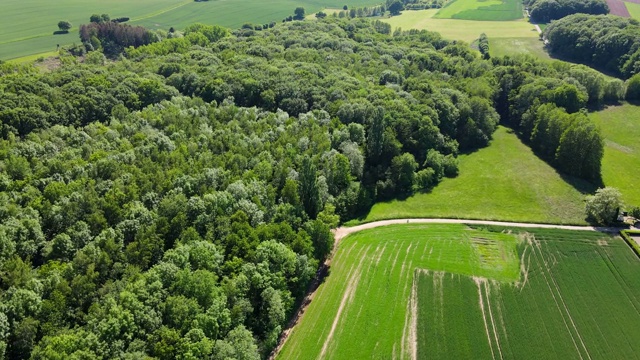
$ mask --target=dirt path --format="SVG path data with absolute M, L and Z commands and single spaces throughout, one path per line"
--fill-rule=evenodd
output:
M 326 275 L 331 262 L 331 258 L 335 252 L 340 241 L 347 236 L 354 233 L 368 229 L 397 224 L 458 224 L 481 225 L 489 225 L 528 228 L 539 228 L 590 231 L 611 232 L 619 232 L 621 228 L 615 228 L 584 226 L 558 225 L 527 223 L 493 221 L 475 220 L 419 218 L 417 219 L 399 219 L 378 221 L 350 227 L 341 227 L 333 230 L 335 240 L 333 253 L 321 268 L 310 287 L 310 291 L 290 323 L 287 329 L 284 330 L 278 342 L 278 345 L 270 355 L 268 359 L 271 360 L 275 359 L 295 326 L 303 315 L 308 305 L 310 304 L 314 294 L 322 280 Z

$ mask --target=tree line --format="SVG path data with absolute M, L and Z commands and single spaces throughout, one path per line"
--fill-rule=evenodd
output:
M 529 7 L 529 13 L 532 21 L 542 23 L 547 23 L 553 20 L 561 19 L 566 16 L 578 13 L 598 15 L 608 14 L 610 10 L 605 0 L 527 0 L 523 3 Z
M 604 79 L 591 69 L 556 63 L 551 66 L 529 57 L 483 59 L 465 43 L 445 41 L 439 34 L 427 31 L 390 31 L 374 21 L 328 17 L 321 21 L 283 23 L 268 29 L 227 29 L 197 24 L 161 41 L 124 49 L 123 56 L 113 63 L 79 62 L 66 56 L 60 69 L 45 73 L 26 65 L 0 64 L 0 279 L 0 353 L 11 359 L 123 358 L 192 359 L 259 359 L 267 356 L 332 246 L 331 228 L 363 213 L 375 202 L 431 189 L 443 178 L 458 175 L 457 155 L 487 146 L 500 120 L 520 132 L 537 152 L 563 171 L 592 179 L 599 168 L 600 134 L 580 111 L 586 104 L 618 100 L 624 84 Z M 88 54 L 100 55 L 105 46 Z

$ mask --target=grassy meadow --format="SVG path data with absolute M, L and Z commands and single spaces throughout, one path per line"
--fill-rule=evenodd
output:
M 605 152 L 602 164 L 602 170 L 603 180 L 606 185 L 618 188 L 621 192 L 626 204 L 640 206 L 640 179 L 639 175 L 640 163 L 640 106 L 627 104 L 620 106 L 610 107 L 604 110 L 589 114 L 591 118 L 600 127 L 605 138 Z
M 151 29 L 162 29 L 167 30 L 171 27 L 181 29 L 192 23 L 199 22 L 236 28 L 247 22 L 262 24 L 274 21 L 278 22 L 293 13 L 296 7 L 301 6 L 309 13 L 316 12 L 324 8 L 341 8 L 345 2 L 334 0 L 279 0 L 266 2 L 253 0 L 219 1 L 166 0 L 62 0 L 54 2 L 42 0 L 2 0 L 0 4 L 0 12 L 7 21 L 0 35 L 0 60 L 6 60 L 55 51 L 57 43 L 63 46 L 79 42 L 78 29 L 81 24 L 87 23 L 91 14 L 108 13 L 112 18 L 121 17 L 131 17 L 130 24 L 142 25 Z M 52 35 L 57 29 L 57 23 L 62 20 L 68 20 L 74 25 L 68 34 Z M 377 4 L 376 0 L 355 0 L 349 2 L 349 6 L 361 6 Z
M 584 194 L 575 187 L 590 191 L 594 190 L 588 183 L 573 179 L 576 186 L 570 184 L 550 166 L 533 154 L 531 150 L 506 128 L 499 127 L 490 146 L 473 153 L 461 156 L 459 165 L 460 173 L 458 177 L 444 180 L 429 193 L 417 194 L 405 200 L 397 200 L 375 204 L 367 216 L 362 221 L 367 222 L 385 219 L 431 217 L 481 219 L 546 223 L 561 223 L 584 224 Z
M 490 38 L 489 41 L 490 54 L 495 57 L 509 55 L 530 55 L 542 59 L 550 60 L 551 58 L 544 48 L 543 42 L 539 38 L 529 37 L 522 38 Z
M 405 30 L 412 29 L 424 29 L 441 33 L 444 38 L 452 40 L 462 40 L 470 43 L 477 39 L 481 33 L 485 33 L 490 39 L 499 38 L 533 38 L 538 39 L 538 34 L 533 25 L 523 19 L 514 21 L 478 21 L 454 19 L 443 19 L 434 17 L 439 10 L 437 9 L 430 10 L 410 11 L 404 11 L 401 15 L 392 17 L 383 21 L 390 23 L 393 29 L 397 28 L 401 28 Z
M 323 358 L 346 359 L 381 359 L 404 358 L 409 351 L 407 332 L 408 302 L 411 294 L 415 268 L 430 269 L 472 276 L 482 276 L 509 282 L 517 280 L 519 276 L 519 268 L 516 250 L 516 237 L 512 235 L 469 229 L 463 225 L 439 225 L 412 224 L 382 227 L 353 234 L 341 242 L 332 263 L 329 275 L 317 291 L 309 307 L 293 331 L 277 359 L 318 359 Z
M 640 263 L 635 255 L 622 240 L 594 232 L 572 232 L 556 230 L 533 230 L 531 235 L 523 237 L 518 246 L 523 276 L 518 283 L 512 284 L 486 279 L 432 272 L 418 272 L 418 326 L 418 359 L 485 358 L 528 359 L 548 358 L 561 359 L 640 359 L 640 329 L 636 326 L 640 321 L 640 279 L 637 275 Z
M 436 13 L 434 18 L 451 19 L 477 20 L 482 21 L 506 21 L 515 20 L 523 18 L 522 2 L 518 0 L 452 0 Z
M 632 18 L 639 20 L 640 20 L 640 4 L 633 3 L 629 2 L 626 2 L 624 3 Z

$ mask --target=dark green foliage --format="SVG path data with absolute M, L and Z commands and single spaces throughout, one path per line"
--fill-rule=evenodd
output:
M 579 13 L 596 15 L 607 14 L 609 13 L 609 8 L 605 0 L 534 0 L 532 1 L 525 1 L 525 4 L 529 6 L 530 16 L 533 22 L 547 23 L 553 20 L 557 20 L 569 15 Z
M 58 28 L 62 31 L 68 31 L 70 28 L 71 30 L 72 25 L 69 21 L 60 21 L 58 24 Z
M 392 16 L 393 15 L 399 15 L 402 10 L 404 10 L 404 8 L 403 3 L 399 1 L 395 1 L 389 5 L 388 9 Z
M 640 99 L 640 73 L 631 77 L 627 82 L 626 87 L 627 87 L 625 97 L 627 100 L 634 101 L 639 101 Z
M 302 7 L 297 7 L 294 12 L 294 19 L 297 20 L 303 20 L 305 16 L 305 9 Z

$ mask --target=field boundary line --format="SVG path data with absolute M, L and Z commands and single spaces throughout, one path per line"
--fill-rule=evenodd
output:
M 136 18 L 132 18 L 130 21 L 132 22 L 144 20 L 157 16 L 161 15 L 170 11 L 177 9 L 186 5 L 193 2 L 193 1 L 190 0 L 186 0 L 182 2 L 168 8 L 162 9 L 150 14 L 144 15 Z

